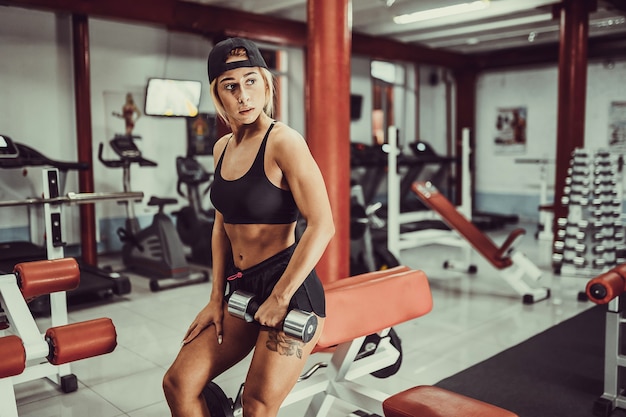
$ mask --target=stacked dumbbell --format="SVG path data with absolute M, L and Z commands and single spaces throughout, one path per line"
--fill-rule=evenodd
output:
M 561 203 L 568 207 L 568 216 L 557 220 L 557 228 L 553 251 L 553 267 L 555 271 L 573 275 L 587 275 L 601 272 L 623 262 L 624 235 L 621 217 L 621 163 L 616 156 L 605 150 L 591 151 L 577 148 L 573 153 Z

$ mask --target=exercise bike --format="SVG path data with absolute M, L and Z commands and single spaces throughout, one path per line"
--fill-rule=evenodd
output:
M 156 291 L 209 281 L 208 271 L 198 270 L 193 270 L 189 265 L 184 254 L 183 245 L 169 216 L 164 213 L 164 206 L 172 204 L 177 204 L 177 200 L 173 198 L 160 198 L 152 196 L 147 205 L 158 207 L 158 211 L 154 216 L 151 223 L 148 227 L 141 229 L 135 213 L 133 202 L 121 202 L 125 205 L 127 217 L 124 228 L 119 228 L 116 232 L 123 243 L 122 254 L 124 265 L 129 269 L 150 278 L 150 290 Z M 125 193 L 130 191 L 131 176 L 130 169 L 132 164 L 137 164 L 142 167 L 156 167 L 157 163 L 144 157 L 134 141 L 141 137 L 132 135 L 117 135 L 108 143 L 120 159 L 104 159 L 102 154 L 103 150 L 103 144 L 99 143 L 98 158 L 108 168 L 123 168 L 123 186 Z
M 191 248 L 190 262 L 212 267 L 211 239 L 215 215 L 214 209 L 206 210 L 202 209 L 202 197 L 208 193 L 212 184 L 213 176 L 203 168 L 196 158 L 192 156 L 180 156 L 175 159 L 178 177 L 177 191 L 180 196 L 187 199 L 189 204 L 173 214 L 177 217 L 176 229 L 183 244 Z M 208 184 L 202 192 L 200 188 L 204 184 Z M 182 190 L 185 185 L 186 192 Z
M 366 206 L 362 186 L 353 182 L 351 189 L 350 222 L 350 275 L 352 276 L 372 271 L 388 269 L 399 265 L 399 260 L 387 249 L 386 237 L 374 236 L 385 231 L 385 221 L 376 214 L 383 205 L 379 202 L 370 204 Z

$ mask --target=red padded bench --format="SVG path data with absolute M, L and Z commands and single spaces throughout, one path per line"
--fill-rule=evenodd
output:
M 364 386 L 357 382 L 358 378 L 399 365 L 402 353 L 398 346 L 394 346 L 389 333 L 392 327 L 420 317 L 429 313 L 433 306 L 432 295 L 426 274 L 420 270 L 413 270 L 405 266 L 399 266 L 388 270 L 371 272 L 338 280 L 324 285 L 326 300 L 326 317 L 322 334 L 313 352 L 324 352 L 333 356 L 323 365 L 329 367 L 326 372 L 311 374 L 297 383 L 283 403 L 283 407 L 313 396 L 306 415 L 322 417 L 331 408 L 334 401 L 340 399 L 365 410 L 382 415 L 382 403 L 390 394 Z M 381 338 L 374 352 L 357 359 L 366 337 L 377 333 Z
M 15 335 L 0 337 L 0 403 L 0 416 L 17 417 L 17 408 L 13 386 L 32 379 L 46 377 L 57 382 L 65 393 L 75 391 L 78 387 L 77 377 L 71 373 L 68 363 L 112 352 L 117 344 L 116 330 L 110 318 L 101 318 L 77 323 L 65 324 L 53 317 L 52 321 L 55 326 L 51 327 L 42 335 L 38 325 L 28 308 L 27 301 L 42 295 L 68 291 L 76 288 L 80 281 L 80 270 L 75 258 L 62 258 L 21 263 L 15 266 L 13 273 L 0 275 L 0 301 L 7 314 L 9 323 Z M 4 335 L 1 329 L 0 336 Z
M 606 272 L 602 273 L 589 281 L 586 286 L 586 293 L 590 300 L 597 304 L 607 304 L 612 300 L 622 295 L 626 290 L 626 264 L 622 264 L 617 266 Z
M 515 251 L 515 247 L 521 240 L 526 233 L 524 229 L 517 228 L 510 232 L 503 244 L 499 247 L 486 235 L 462 214 L 458 211 L 456 207 L 429 182 L 414 182 L 411 187 L 413 191 L 425 205 L 437 213 L 443 221 L 460 235 L 495 268 L 500 271 L 501 275 L 513 289 L 523 296 L 523 303 L 528 304 L 549 298 L 550 290 L 546 288 L 534 288 L 522 279 L 526 277 L 536 282 L 541 276 L 543 272 L 535 265 L 521 252 Z
M 391 396 L 383 402 L 383 409 L 385 417 L 518 417 L 516 414 L 496 406 L 434 386 L 417 386 Z
M 484 257 L 497 269 L 502 269 L 510 267 L 513 263 L 510 256 L 516 243 L 520 241 L 525 234 L 525 230 L 521 228 L 516 228 L 510 233 L 505 241 L 500 247 L 496 246 L 494 242 L 456 209 L 454 205 L 430 183 L 424 182 L 417 182 L 412 185 L 412 189 L 427 206 L 438 213 L 447 224 L 459 233 Z

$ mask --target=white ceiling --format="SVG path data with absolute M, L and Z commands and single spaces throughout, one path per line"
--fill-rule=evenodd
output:
M 405 43 L 423 45 L 432 48 L 470 54 L 558 42 L 559 21 L 552 18 L 552 5 L 559 4 L 561 0 L 491 0 L 487 9 L 410 24 L 400 25 L 393 22 L 394 16 L 440 7 L 470 2 L 474 0 L 352 0 L 352 19 L 353 31 L 374 36 L 390 38 Z M 306 16 L 307 0 L 188 0 L 208 5 L 235 9 L 258 14 L 266 14 L 275 17 L 305 22 Z M 589 30 L 589 38 L 607 35 L 626 35 L 626 0 L 598 0 L 597 10 L 590 15 Z

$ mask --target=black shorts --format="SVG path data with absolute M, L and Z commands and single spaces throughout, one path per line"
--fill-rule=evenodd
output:
M 232 263 L 226 267 L 227 284 L 225 294 L 226 301 L 234 291 L 240 290 L 255 294 L 259 299 L 259 303 L 264 302 L 270 295 L 275 285 L 282 275 L 288 264 L 295 249 L 296 245 L 294 244 L 260 263 L 245 270 L 238 269 Z M 325 317 L 325 299 L 323 286 L 314 269 L 306 278 L 302 285 L 295 292 L 289 304 L 289 308 L 314 313 L 320 317 Z

